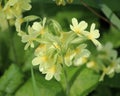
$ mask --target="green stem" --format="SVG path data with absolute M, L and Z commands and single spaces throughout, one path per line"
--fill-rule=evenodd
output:
M 66 96 L 69 96 L 70 92 L 70 90 L 68 78 L 67 73 L 65 69 L 66 68 L 63 68 L 65 77 L 66 87 Z
M 66 86 L 66 91 L 65 89 L 66 93 L 66 96 L 69 96 L 70 92 L 70 88 L 69 83 L 67 72 L 65 67 L 65 63 L 64 56 L 62 56 L 63 58 L 62 57 L 63 61 L 63 70 L 65 78 Z
M 34 94 L 33 92 L 34 96 L 38 96 L 37 93 L 37 87 L 35 78 L 32 66 L 31 64 L 31 74 L 32 78 L 33 90 Z

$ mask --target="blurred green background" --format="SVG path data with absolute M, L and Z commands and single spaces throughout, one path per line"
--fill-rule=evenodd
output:
M 34 56 L 33 52 L 33 48 L 26 51 L 24 49 L 24 45 L 21 41 L 20 37 L 18 36 L 14 26 L 11 27 L 12 31 L 11 33 L 8 29 L 3 32 L 0 32 L 0 96 L 65 96 L 64 87 L 64 76 L 62 81 L 60 82 L 55 81 L 57 80 L 52 79 L 51 81 L 47 81 L 44 79 L 44 75 L 41 74 L 36 67 L 32 68 L 32 66 L 31 62 Z M 93 22 L 95 22 L 97 26 L 97 27 L 100 31 L 101 37 L 100 36 L 100 41 L 104 44 L 109 41 L 113 43 L 114 49 L 118 51 L 118 56 L 120 56 L 120 13 L 119 0 L 76 0 L 71 4 L 67 4 L 64 6 L 57 6 L 54 1 L 50 0 L 32 0 L 31 5 L 32 5 L 32 9 L 31 10 L 24 13 L 23 12 L 23 16 L 34 15 L 36 15 L 42 17 L 52 18 L 56 20 L 60 23 L 63 28 L 63 30 L 67 31 L 71 28 L 69 28 L 69 24 L 71 24 L 71 20 L 74 16 L 75 17 L 80 21 L 80 20 L 84 20 L 88 22 L 89 25 Z M 117 74 L 112 78 L 105 77 L 105 79 L 102 83 L 98 81 L 99 75 L 88 69 L 83 68 L 82 73 L 78 72 L 78 77 L 73 81 L 76 82 L 72 84 L 71 90 L 71 96 L 120 96 L 120 74 Z M 69 79 L 73 78 L 73 74 L 77 72 L 79 68 L 69 67 L 71 68 L 67 70 L 69 74 Z M 108 22 L 107 22 L 95 14 L 96 13 L 103 17 L 107 19 Z M 92 11 L 95 11 L 95 13 L 88 9 L 88 8 L 92 8 Z M 1 22 L 0 22 L 1 25 L 3 23 Z M 85 3 L 87 7 L 84 5 Z

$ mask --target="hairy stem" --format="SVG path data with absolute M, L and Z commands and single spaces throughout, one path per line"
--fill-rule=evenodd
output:
M 66 96 L 69 96 L 70 92 L 70 88 L 69 83 L 67 72 L 65 67 L 65 63 L 64 56 L 62 56 L 63 58 L 63 70 L 65 78 L 66 86 L 66 91 L 65 89 L 66 93 Z
M 36 83 L 35 77 L 32 65 L 31 66 L 31 75 L 32 79 L 33 91 L 34 96 L 38 96 L 38 91 Z

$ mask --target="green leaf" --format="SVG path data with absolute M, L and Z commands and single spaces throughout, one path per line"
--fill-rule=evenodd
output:
M 53 80 L 49 81 L 45 80 L 44 76 L 41 75 L 39 71 L 39 73 L 37 72 L 35 72 L 35 78 L 34 78 L 36 81 L 35 80 L 37 87 L 38 90 L 35 91 L 39 91 L 36 93 L 40 95 L 38 96 L 64 96 L 64 92 L 63 92 L 61 84 L 55 80 Z M 15 96 L 34 96 L 33 89 L 34 91 L 33 87 L 34 88 L 32 84 L 33 82 L 31 77 L 16 93 Z
M 120 29 L 120 20 L 112 11 L 108 6 L 104 4 L 100 4 L 101 8 L 102 11 L 111 22 L 117 27 L 118 27 L 119 31 Z
M 30 79 L 15 93 L 15 96 L 33 96 L 33 91 L 32 80 Z
M 9 68 L 0 79 L 0 96 L 6 95 L 5 96 L 8 94 L 13 94 L 17 89 L 23 82 L 23 75 L 19 69 L 19 67 L 13 64 L 9 67 Z
M 85 66 L 80 72 L 80 70 L 79 68 L 76 72 L 77 76 L 73 79 L 76 79 L 72 81 L 74 81 L 71 87 L 70 91 L 70 95 L 73 96 L 84 96 L 89 95 L 87 94 L 94 90 L 99 82 L 99 75 L 94 72 L 93 70 L 89 69 L 88 70 Z

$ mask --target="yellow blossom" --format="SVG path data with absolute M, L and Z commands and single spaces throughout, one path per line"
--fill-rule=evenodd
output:
M 52 79 L 54 76 L 56 80 L 59 81 L 60 81 L 61 67 L 58 63 L 57 65 L 52 65 L 46 69 L 45 73 L 46 73 L 45 79 L 48 80 Z
M 34 44 L 33 41 L 35 41 L 37 37 L 38 35 L 39 37 L 39 33 L 34 31 L 29 25 L 28 30 L 28 34 L 22 36 L 22 42 L 24 43 L 28 43 L 26 44 L 24 49 L 26 50 L 29 46 L 33 48 L 34 48 Z
M 21 17 L 22 16 L 22 12 L 27 11 L 25 10 L 30 10 L 31 9 L 31 5 L 28 3 L 32 2 L 29 0 L 8 0 L 8 1 L 4 7 L 3 11 L 5 12 L 7 20 L 8 19 L 12 19 L 16 17 L 17 18 Z
M 80 36 L 83 35 L 84 35 L 85 29 L 86 29 L 88 25 L 85 21 L 81 21 L 79 24 L 76 18 L 72 18 L 72 25 L 70 25 L 71 30 L 73 31 Z
M 44 34 L 45 29 L 46 17 L 45 19 L 44 17 L 42 22 L 34 22 L 32 26 L 33 30 L 36 30 L 34 31 L 39 32 L 39 34 Z
M 96 39 L 99 38 L 100 35 L 99 30 L 95 29 L 95 24 L 93 22 L 90 28 L 90 32 L 85 32 L 85 34 L 89 40 L 90 39 L 98 48 L 99 49 L 103 48 L 102 47 L 101 43 Z

